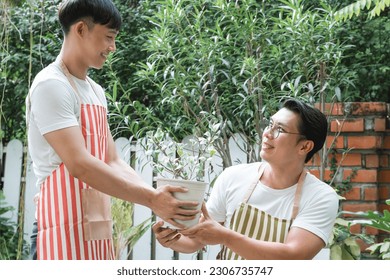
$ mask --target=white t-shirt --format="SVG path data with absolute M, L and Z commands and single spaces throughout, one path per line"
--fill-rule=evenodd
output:
M 30 93 L 27 99 L 30 98 L 30 112 L 28 109 L 26 116 L 28 124 L 28 148 L 33 164 L 34 172 L 37 178 L 37 186 L 39 186 L 62 162 L 58 155 L 48 143 L 42 135 L 56 130 L 79 125 L 80 106 L 79 98 L 77 94 L 73 89 L 67 78 L 64 74 L 59 63 L 59 57 L 55 62 L 49 65 L 37 74 L 30 89 Z M 85 104 L 95 104 L 103 106 L 107 108 L 107 103 L 103 89 L 97 84 L 91 80 L 82 80 L 72 76 L 80 95 L 81 102 Z M 29 107 L 28 100 L 26 100 L 27 109 Z
M 334 189 L 311 174 L 307 174 L 303 185 L 298 214 L 291 227 L 299 227 L 307 230 L 318 236 L 327 244 L 331 234 L 337 214 L 338 210 L 339 199 Z M 237 207 L 241 204 L 247 191 L 251 184 L 258 176 L 258 171 L 259 163 L 237 165 L 227 168 L 222 172 L 215 182 L 210 197 L 207 202 L 207 208 L 211 216 L 218 222 L 224 222 L 226 227 L 229 227 L 232 216 Z M 291 219 L 295 193 L 297 184 L 285 189 L 280 190 L 271 188 L 259 182 L 248 201 L 249 204 L 275 217 L 283 219 Z

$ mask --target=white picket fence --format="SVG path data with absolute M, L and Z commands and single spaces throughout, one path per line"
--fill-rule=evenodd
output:
M 1 162 L 4 166 L 3 189 L 7 204 L 11 206 L 16 210 L 11 213 L 6 213 L 13 222 L 17 223 L 19 204 L 24 202 L 24 233 L 26 242 L 29 244 L 32 227 L 35 216 L 35 206 L 33 200 L 34 195 L 37 193 L 36 179 L 32 169 L 32 163 L 21 140 L 12 140 L 4 148 L 0 145 L 0 155 L 4 155 Z M 131 259 L 136 260 L 169 260 L 173 259 L 186 260 L 196 259 L 200 256 L 196 254 L 183 254 L 175 252 L 160 245 L 154 238 L 150 229 L 149 229 L 134 246 L 132 252 Z M 132 155 L 137 159 L 134 168 L 148 184 L 152 185 L 154 181 L 152 165 L 146 159 L 144 151 L 139 144 L 135 144 L 124 138 L 118 138 L 115 142 L 119 155 L 128 163 Z M 230 140 L 229 147 L 233 164 L 243 163 L 247 163 L 247 154 L 243 151 L 244 143 L 238 135 Z M 141 205 L 135 205 L 133 221 L 134 225 L 138 225 L 153 215 L 151 210 Z M 222 172 L 222 160 L 217 155 L 212 162 L 213 168 L 213 172 L 205 175 L 205 181 L 210 182 Z M 201 258 L 207 260 L 214 260 L 220 249 L 219 245 L 207 247 L 205 252 L 202 253 Z M 329 249 L 325 248 L 319 252 L 315 259 L 325 259 L 329 260 Z M 25 183 L 25 192 L 21 194 L 21 183 Z M 126 259 L 126 251 L 121 258 Z
M 17 223 L 19 204 L 24 202 L 24 231 L 26 243 L 30 243 L 30 238 L 35 212 L 35 206 L 33 202 L 33 197 L 37 193 L 36 180 L 32 168 L 32 163 L 21 140 L 11 140 L 2 151 L 4 168 L 3 191 L 6 198 L 6 203 L 16 209 L 11 213 L 7 213 L 13 222 Z M 151 230 L 148 230 L 136 244 L 133 249 L 132 254 L 132 259 L 141 260 L 146 260 L 155 259 L 159 260 L 180 259 L 196 259 L 198 254 L 178 254 L 169 249 L 162 247 L 159 243 L 154 240 Z M 120 138 L 115 141 L 118 153 L 126 162 L 130 162 L 130 158 L 132 154 L 136 157 L 134 169 L 138 172 L 147 183 L 152 185 L 154 180 L 152 165 L 146 159 L 144 151 L 139 144 L 131 143 L 127 138 Z M 151 210 L 141 205 L 135 205 L 134 212 L 134 225 L 139 224 L 151 216 L 152 214 Z M 240 148 L 241 144 L 236 141 L 231 141 L 230 149 L 235 163 L 246 162 L 246 155 Z M 216 156 L 213 163 L 213 174 L 206 174 L 205 180 L 210 183 L 222 170 L 222 160 Z M 203 254 L 202 259 L 214 259 L 219 250 L 219 246 L 210 246 Z M 25 184 L 25 193 L 21 195 L 21 182 Z

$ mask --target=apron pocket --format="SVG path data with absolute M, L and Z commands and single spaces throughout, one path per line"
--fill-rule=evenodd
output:
M 111 206 L 111 201 L 109 196 L 101 192 L 95 190 L 91 188 L 87 189 L 82 189 L 82 204 L 83 220 L 84 238 L 86 241 L 95 240 L 112 239 L 112 229 Z

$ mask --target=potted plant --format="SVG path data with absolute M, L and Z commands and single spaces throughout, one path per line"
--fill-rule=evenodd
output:
M 157 176 L 156 179 L 157 187 L 161 187 L 165 185 L 179 186 L 183 186 L 187 188 L 189 192 L 183 193 L 175 192 L 174 195 L 177 199 L 191 201 L 199 201 L 197 209 L 199 211 L 203 201 L 208 184 L 204 179 L 213 158 L 217 154 L 213 144 L 218 139 L 220 132 L 220 123 L 209 124 L 209 130 L 201 135 L 195 135 L 187 137 L 181 142 L 175 141 L 171 138 L 168 132 L 159 127 L 156 131 L 148 131 L 141 145 L 145 148 L 145 153 L 148 159 L 152 164 L 154 171 Z M 196 224 L 199 218 L 200 213 L 194 220 L 188 221 L 177 221 L 188 227 Z M 173 227 L 171 224 L 167 226 Z

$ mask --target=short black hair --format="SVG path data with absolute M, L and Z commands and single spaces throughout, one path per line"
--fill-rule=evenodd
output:
M 60 24 L 65 35 L 69 32 L 71 26 L 76 22 L 82 19 L 90 19 L 92 23 L 97 24 L 104 25 L 110 28 L 115 29 L 119 31 L 122 23 L 122 19 L 120 13 L 111 0 L 63 0 L 59 7 L 58 15 Z
M 320 110 L 305 103 L 299 100 L 290 98 L 284 101 L 282 107 L 296 113 L 300 116 L 300 120 L 298 126 L 299 133 L 303 135 L 306 139 L 314 142 L 314 146 L 312 150 L 306 155 L 305 164 L 312 158 L 315 153 L 322 149 L 326 139 L 328 130 L 328 122 L 326 117 Z

